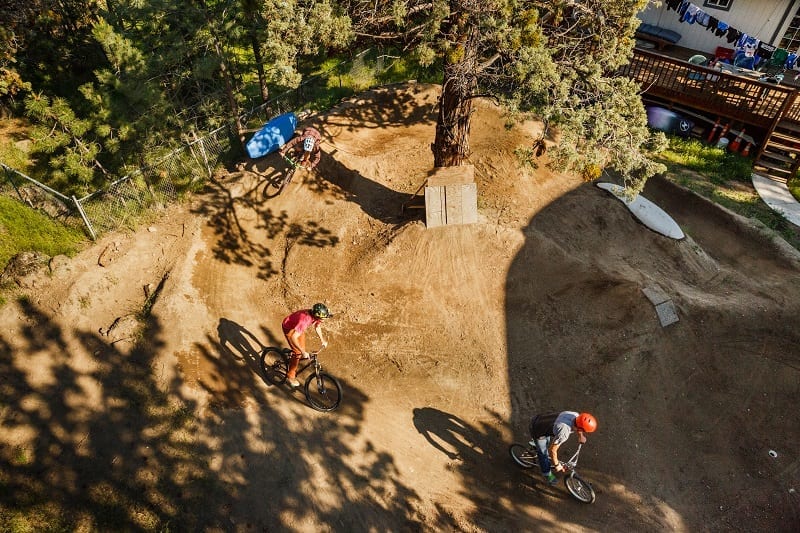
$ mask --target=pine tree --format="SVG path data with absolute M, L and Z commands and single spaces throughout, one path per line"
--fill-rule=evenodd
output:
M 442 85 L 435 139 L 432 145 L 435 166 L 459 166 L 469 154 L 469 131 L 473 99 L 489 95 L 503 102 L 511 117 L 522 119 L 534 115 L 544 122 L 548 135 L 557 132 L 558 143 L 549 158 L 559 169 L 576 171 L 593 180 L 604 168 L 619 170 L 632 188 L 640 189 L 648 177 L 664 168 L 647 158 L 648 151 L 660 147 L 664 136 L 652 136 L 646 126 L 646 117 L 638 94 L 639 88 L 629 80 L 615 76 L 615 72 L 631 56 L 638 12 L 645 7 L 647 0 L 403 0 L 391 1 L 343 0 L 360 39 L 397 45 L 413 52 L 420 63 L 429 65 L 438 61 L 442 66 Z M 519 152 L 530 159 L 544 150 L 544 137 Z

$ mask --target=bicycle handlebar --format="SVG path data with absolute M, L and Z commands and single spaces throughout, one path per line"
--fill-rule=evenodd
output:
M 299 164 L 293 157 L 284 153 L 281 153 L 282 158 L 288 162 L 293 168 L 295 168 L 300 165 Z

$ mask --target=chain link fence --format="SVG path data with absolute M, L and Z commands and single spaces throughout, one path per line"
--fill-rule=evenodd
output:
M 194 190 L 211 177 L 220 166 L 241 154 L 241 147 L 237 137 L 235 123 L 229 123 L 177 149 L 161 158 L 155 163 L 136 170 L 101 189 L 81 198 L 69 197 L 11 167 L 1 163 L 3 177 L 0 181 L 0 194 L 19 197 L 21 201 L 71 225 L 83 224 L 93 240 L 103 233 L 135 224 L 147 210 L 161 209 L 181 196 Z M 245 131 L 252 131 L 278 115 L 303 108 L 316 95 L 327 93 L 337 98 L 336 83 L 343 91 L 343 77 L 350 77 L 347 84 L 352 87 L 351 79 L 375 79 L 376 67 L 383 71 L 383 62 L 379 60 L 369 67 L 364 66 L 367 50 L 350 61 L 340 63 L 321 73 L 310 78 L 296 89 L 282 94 L 255 107 L 239 117 L 239 123 Z M 370 76 L 365 75 L 365 68 L 372 71 Z

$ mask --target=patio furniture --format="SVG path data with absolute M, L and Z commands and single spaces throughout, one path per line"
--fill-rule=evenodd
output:
M 689 58 L 688 62 L 693 65 L 706 66 L 708 65 L 708 60 L 704 55 L 696 54 Z M 706 78 L 706 74 L 702 72 L 693 71 L 689 71 L 687 77 L 692 80 L 701 80 Z
M 652 42 L 656 44 L 658 50 L 662 50 L 666 46 L 677 44 L 683 36 L 675 31 L 645 23 L 641 23 L 634 36 L 638 39 Z

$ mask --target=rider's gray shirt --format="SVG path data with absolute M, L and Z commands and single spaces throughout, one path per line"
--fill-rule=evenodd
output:
M 568 439 L 571 434 L 573 426 L 578 415 L 578 412 L 568 411 L 564 411 L 559 414 L 554 423 L 553 432 L 554 436 L 551 442 L 558 445 L 563 444 Z

